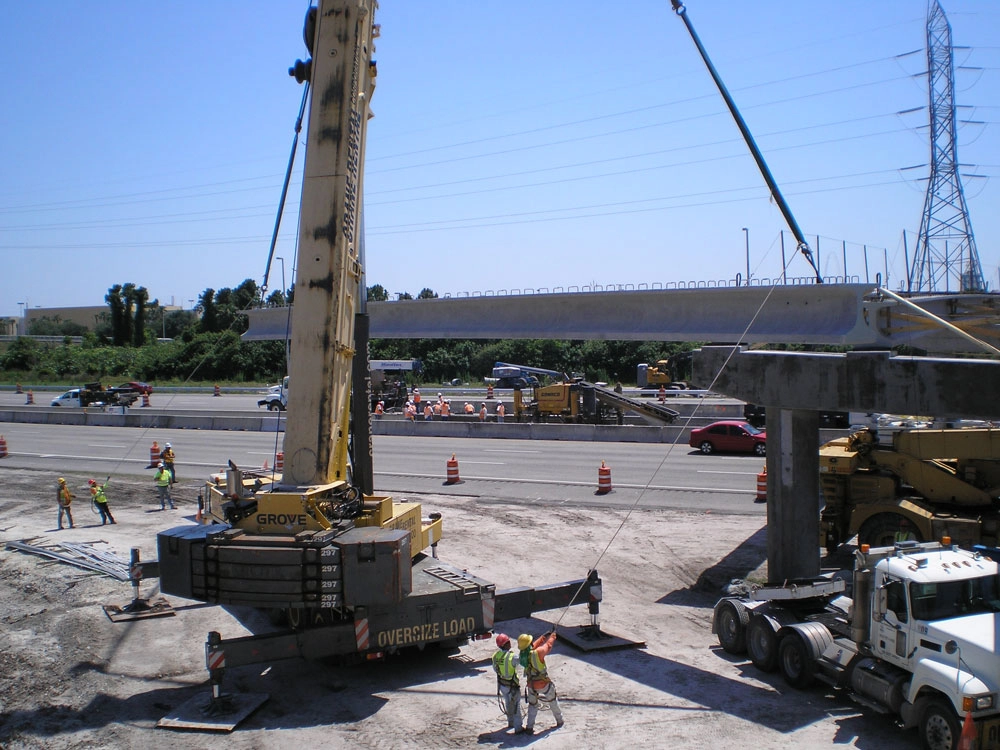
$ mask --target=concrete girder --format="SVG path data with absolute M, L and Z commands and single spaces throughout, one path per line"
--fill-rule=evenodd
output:
M 830 285 L 611 291 L 540 294 L 510 294 L 368 303 L 373 338 L 429 338 L 462 339 L 525 338 L 810 344 L 887 349 L 907 344 L 932 352 L 976 351 L 969 342 L 889 298 L 875 294 L 874 285 Z M 920 306 L 988 341 L 1000 343 L 1000 295 L 925 295 L 913 298 Z M 248 311 L 250 329 L 243 337 L 248 340 L 282 339 L 286 336 L 287 309 L 265 308 Z

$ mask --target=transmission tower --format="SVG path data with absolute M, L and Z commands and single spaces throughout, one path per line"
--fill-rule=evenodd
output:
M 928 84 L 931 158 L 930 173 L 914 260 L 908 279 L 910 291 L 940 291 L 985 292 L 986 288 L 958 169 L 953 51 L 950 25 L 939 0 L 928 0 L 927 27 Z

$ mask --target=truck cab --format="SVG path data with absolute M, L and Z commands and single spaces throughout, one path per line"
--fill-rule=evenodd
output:
M 265 396 L 258 401 L 258 407 L 266 406 L 271 411 L 284 411 L 287 407 L 289 377 L 285 376 L 280 384 L 271 387 Z

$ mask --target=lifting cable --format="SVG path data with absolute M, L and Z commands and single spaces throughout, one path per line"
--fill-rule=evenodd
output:
M 684 431 L 688 428 L 700 409 L 704 400 L 699 400 L 691 414 L 686 417 L 682 429 L 678 431 L 673 442 L 669 444 L 660 462 L 653 470 L 647 482 L 641 489 L 635 500 L 628 508 L 625 515 L 594 562 L 587 570 L 596 570 L 610 549 L 652 484 L 656 476 L 665 464 Z M 767 293 L 741 334 L 738 339 L 706 390 L 711 391 L 727 366 L 742 344 L 747 335 L 773 294 L 777 286 L 776 280 L 768 289 Z M 571 605 L 565 605 L 554 625 L 558 625 L 568 612 Z M 588 582 L 583 581 L 570 600 L 574 602 Z M 787 261 L 783 270 L 787 271 L 788 267 L 796 256 L 792 255 Z M 676 557 L 668 545 L 665 545 L 670 553 Z
M 268 279 L 286 199 L 310 88 L 308 79 L 304 84 L 303 95 L 294 127 L 294 136 L 278 207 L 262 286 L 260 292 L 260 300 L 263 301 L 267 288 Z M 157 427 L 160 415 L 155 415 L 151 421 L 139 434 L 128 449 L 117 461 L 107 476 L 106 483 L 117 474 L 119 468 L 138 445 L 145 440 L 147 433 Z M 220 336 L 215 343 L 203 356 L 184 381 L 185 384 L 191 381 L 200 368 L 218 349 L 222 340 Z M 288 317 L 286 322 L 285 339 L 286 371 L 292 307 L 288 306 Z M 278 433 L 276 429 L 274 455 L 278 453 Z M 171 393 L 165 405 L 169 407 L 176 395 Z M 248 310 L 255 304 L 252 300 L 243 310 Z M 230 330 L 236 325 L 237 319 L 230 324 Z M 293 255 L 293 269 L 295 265 L 297 255 Z M 272 468 L 272 479 L 276 470 Z M 298 243 L 296 238 L 295 246 L 297 251 Z

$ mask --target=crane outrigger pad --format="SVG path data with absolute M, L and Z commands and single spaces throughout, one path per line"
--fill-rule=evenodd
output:
M 104 611 L 112 622 L 125 622 L 167 616 L 172 616 L 176 613 L 167 599 L 161 596 L 157 596 L 153 599 L 136 599 L 124 607 L 112 604 L 103 606 Z
M 598 651 L 634 648 L 646 648 L 646 642 L 633 640 L 625 637 L 608 633 L 591 625 L 559 627 L 558 632 L 559 640 L 567 642 L 576 648 L 586 653 Z
M 157 722 L 156 727 L 168 729 L 232 732 L 238 724 L 270 698 L 268 693 L 223 694 L 220 698 L 214 700 L 202 693 L 194 696 Z

